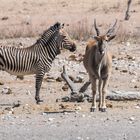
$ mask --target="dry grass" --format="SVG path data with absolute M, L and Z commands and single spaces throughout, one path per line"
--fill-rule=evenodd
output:
M 27 37 L 35 37 L 40 35 L 46 28 L 44 24 L 42 24 L 43 26 L 36 27 L 31 24 L 27 25 L 23 25 L 22 28 L 19 26 L 13 26 L 13 28 L 2 29 L 0 32 L 0 39 L 12 38 Z M 72 25 L 66 28 L 68 29 L 66 29 L 68 33 L 72 38 L 72 39 L 85 41 L 89 38 L 95 35 L 95 33 L 93 23 L 92 24 L 88 22 L 88 20 L 87 18 L 80 21 L 79 21 L 75 24 L 70 24 Z M 127 23 L 120 22 L 119 25 L 120 26 L 117 32 L 117 39 L 115 39 L 119 42 L 124 42 L 128 40 L 135 41 L 139 40 L 140 32 L 140 28 L 134 29 L 130 27 L 129 30 L 126 27 L 126 25 Z M 106 28 L 106 26 L 104 22 L 102 25 L 103 26 L 102 28 Z M 101 30 L 102 33 L 102 29 Z
M 88 2 L 85 0 L 81 0 L 77 1 L 73 0 L 55 0 L 46 3 L 46 1 L 42 0 L 34 2 L 35 1 L 31 0 L 27 3 L 22 0 L 17 3 L 19 6 L 15 8 L 14 3 L 10 0 L 2 2 L 0 6 L 1 11 L 0 18 L 1 19 L 0 24 L 0 39 L 10 38 L 27 37 L 34 37 L 40 35 L 47 27 L 51 25 L 55 22 L 58 21 L 66 23 L 70 25 L 67 29 L 68 32 L 73 39 L 80 40 L 86 40 L 95 34 L 93 26 L 93 21 L 95 17 L 99 23 L 102 24 L 102 29 L 106 29 L 106 25 L 110 24 L 114 19 L 114 18 L 118 18 L 120 21 L 124 19 L 124 14 L 127 4 L 127 0 L 112 0 L 114 1 L 109 0 L 103 1 L 105 0 L 89 0 Z M 132 3 L 132 7 L 133 13 L 131 11 L 132 19 L 126 23 L 123 21 L 121 21 L 125 23 L 121 23 L 119 31 L 117 33 L 117 40 L 121 42 L 126 41 L 129 39 L 133 40 L 138 40 L 139 38 L 140 32 L 136 30 L 136 27 L 139 26 L 137 19 L 139 9 L 137 5 L 140 5 L 140 0 L 136 0 L 136 1 Z M 134 26 L 130 27 L 127 25 L 131 25 L 131 22 Z M 138 24 L 134 24 L 135 21 Z M 12 0 L 15 1 L 17 0 Z
M 74 26 L 73 24 L 70 28 L 69 26 L 68 32 L 73 39 L 80 40 L 86 40 L 91 36 L 93 35 L 93 26 L 90 26 L 90 25 L 87 19 L 82 19 L 84 20 L 78 21 Z

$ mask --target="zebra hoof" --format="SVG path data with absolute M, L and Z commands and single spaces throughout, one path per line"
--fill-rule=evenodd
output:
M 36 99 L 36 103 L 39 104 L 44 101 L 42 100 L 38 97 L 39 98 L 34 98 Z
M 40 99 L 35 102 L 38 104 L 39 104 L 44 101 L 42 100 L 40 100 Z
M 90 111 L 91 112 L 95 112 L 96 108 L 92 108 L 91 106 Z
M 104 112 L 108 111 L 107 110 L 106 108 L 99 108 L 99 111 Z

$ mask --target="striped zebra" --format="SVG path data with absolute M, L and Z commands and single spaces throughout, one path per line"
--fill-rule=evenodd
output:
M 0 48 L 0 69 L 14 75 L 21 76 L 31 74 L 36 74 L 36 80 L 35 89 L 36 87 L 35 99 L 37 104 L 44 101 L 40 99 L 39 94 L 42 83 L 43 78 L 46 72 L 50 70 L 52 62 L 58 54 L 60 54 L 61 49 L 65 48 L 66 49 L 70 50 L 72 52 L 76 50 L 76 46 L 75 44 L 70 38 L 63 28 L 64 24 L 62 25 L 58 22 L 52 26 L 47 30 L 43 33 L 43 34 L 36 42 L 36 43 L 29 47 L 25 48 L 6 47 L 2 46 Z

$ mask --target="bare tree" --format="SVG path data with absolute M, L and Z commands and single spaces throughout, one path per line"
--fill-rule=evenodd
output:
M 125 14 L 125 20 L 129 20 L 130 16 L 129 11 L 130 13 L 130 7 L 132 0 L 128 0 L 126 13 Z

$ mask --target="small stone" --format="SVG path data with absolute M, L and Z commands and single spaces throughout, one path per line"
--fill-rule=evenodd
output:
M 129 71 L 127 70 L 123 70 L 120 72 L 126 73 Z
M 2 90 L 2 94 L 12 94 L 12 90 L 8 87 L 4 87 Z
M 126 140 L 127 139 L 127 135 L 125 134 L 124 133 L 123 139 Z
M 0 82 L 0 85 L 4 85 L 4 82 Z
M 138 88 L 137 84 L 136 86 L 135 84 L 134 88 Z
M 75 114 L 79 114 L 79 112 L 77 111 L 75 111 Z
M 23 80 L 24 78 L 24 76 L 23 75 L 19 75 L 18 77 L 17 75 L 17 79 Z
M 130 42 L 126 42 L 126 46 L 129 47 L 130 46 Z
M 82 83 L 84 78 L 82 76 L 78 75 L 74 81 L 76 83 Z
M 130 60 L 135 60 L 135 57 L 127 55 L 129 56 L 126 57 Z
M 65 91 L 68 91 L 68 85 L 65 85 L 61 88 Z
M 134 117 L 130 117 L 129 119 L 130 121 L 134 121 L 136 119 Z
M 31 95 L 31 92 L 28 90 L 27 89 L 26 95 Z
M 49 118 L 48 121 L 51 122 L 56 118 Z
M 77 139 L 78 140 L 83 140 L 83 138 L 78 136 Z
M 8 20 L 10 18 L 7 16 L 5 16 L 0 19 L 2 20 Z
M 57 82 L 62 82 L 64 80 L 60 77 L 59 77 L 57 78 L 56 79 Z
M 132 78 L 131 83 L 136 83 L 136 81 L 137 80 L 133 79 Z
M 140 109 L 140 105 L 138 103 L 135 107 L 136 109 Z
M 80 110 L 83 109 L 79 106 L 78 106 L 74 109 L 76 110 Z
M 74 55 L 70 55 L 68 59 L 68 60 L 72 61 L 76 61 L 76 56 Z
M 64 112 L 64 115 L 68 115 L 68 112 Z
M 85 114 L 83 114 L 82 117 L 85 118 Z

